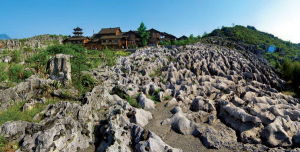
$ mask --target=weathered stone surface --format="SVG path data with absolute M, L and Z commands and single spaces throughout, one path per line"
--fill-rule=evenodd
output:
M 64 38 L 61 36 L 42 35 L 40 35 L 38 36 L 37 36 L 21 40 L 16 39 L 4 40 L 0 40 L 0 51 L 1 49 L 14 50 L 18 50 L 24 48 L 34 48 L 32 49 L 40 48 L 44 48 L 50 45 L 49 42 L 57 43 L 62 44 L 62 42 Z M 1 45 L 2 43 L 2 47 Z
M 178 132 L 182 134 L 193 134 L 193 133 L 195 129 L 195 125 L 188 119 L 186 117 L 183 112 L 180 109 L 176 111 L 176 112 L 171 118 L 167 119 L 162 122 L 162 125 L 171 124 L 172 128 L 173 129 Z
M 25 136 L 25 129 L 30 123 L 23 121 L 16 121 L 12 122 L 7 122 L 3 124 L 0 128 L 0 135 L 1 135 L 6 138 L 10 140 L 14 140 L 18 142 Z
M 210 126 L 205 126 L 207 127 L 201 126 L 197 128 L 194 134 L 200 138 L 203 143 L 206 147 L 219 149 L 223 147 L 229 147 L 233 144 L 237 142 L 237 138 L 235 134 L 235 131 L 231 129 L 224 126 L 221 126 L 222 131 L 219 131 Z
M 142 109 L 135 109 L 135 111 L 133 112 L 135 112 L 133 120 L 134 122 L 135 123 L 142 127 L 143 127 L 148 124 L 149 120 L 152 119 L 152 114 L 149 112 Z
M 47 92 L 48 90 L 46 89 L 51 87 L 50 86 L 53 82 L 52 80 L 46 79 L 48 80 L 39 78 L 36 76 L 32 76 L 29 78 L 24 82 L 19 83 L 18 85 L 12 88 L 9 88 L 4 90 L 0 90 L 0 110 L 6 109 L 8 107 L 15 102 L 17 102 L 23 100 L 28 100 L 38 95 L 41 95 Z
M 50 77 L 50 79 L 54 80 L 58 80 L 62 82 L 67 83 L 71 81 L 71 65 L 70 60 L 71 56 L 69 55 L 61 54 L 57 54 L 51 59 L 50 60 L 48 64 L 48 69 Z
M 132 133 L 134 144 L 133 142 L 134 147 L 134 151 L 139 152 L 148 152 L 146 151 L 155 152 L 171 152 L 169 151 L 176 152 L 182 152 L 182 150 L 173 148 L 162 141 L 159 136 L 158 136 L 154 133 L 150 131 L 144 130 L 144 129 L 139 127 L 139 126 L 134 125 L 132 128 Z
M 266 139 L 266 143 L 270 145 L 271 146 L 282 146 L 287 147 L 285 146 L 290 146 L 293 144 L 293 140 L 295 142 L 294 144 L 296 145 L 298 137 L 298 133 L 300 128 L 300 122 L 295 122 L 291 120 L 288 116 L 284 116 L 286 117 L 278 117 L 263 130 L 262 135 L 263 138 Z M 294 139 L 294 140 L 291 139 L 295 138 Z
M 25 103 L 22 108 L 23 111 L 30 110 L 32 110 L 36 104 L 41 103 L 39 104 L 43 104 L 47 101 L 46 100 L 45 98 L 40 98 L 42 99 L 32 99 Z
M 140 106 L 144 109 L 148 110 L 155 109 L 155 105 L 154 101 L 151 101 L 153 100 L 147 98 L 144 94 L 140 94 L 138 98 L 138 102 Z
M 26 127 L 24 137 L 20 136 L 24 142 L 20 146 L 20 151 L 29 151 L 33 149 L 40 151 L 75 151 L 79 149 L 83 150 L 91 146 L 98 151 L 177 151 L 168 145 L 165 137 L 156 131 L 162 128 L 181 137 L 197 138 L 208 148 L 232 151 L 296 151 L 299 144 L 299 137 L 300 105 L 298 99 L 283 94 L 279 92 L 285 84 L 269 66 L 251 53 L 202 43 L 169 49 L 165 48 L 144 48 L 127 57 L 120 57 L 115 66 L 90 71 L 94 77 L 104 82 L 86 94 L 80 103 L 73 103 L 61 102 L 50 106 L 40 114 L 43 118 L 40 123 L 31 123 Z M 134 108 L 125 100 L 128 96 L 135 99 L 138 94 L 141 94 L 137 99 L 138 103 L 143 109 Z M 14 90 L 5 91 L 9 98 L 1 96 L 6 101 L 13 99 L 12 92 L 19 92 Z M 152 121 L 157 125 L 157 129 L 150 130 L 142 129 L 150 126 Z M 156 104 L 145 96 L 151 96 L 162 102 Z M 121 94 L 114 92 L 114 88 L 121 88 Z M 163 104 L 167 111 L 161 110 L 159 104 Z M 17 94 L 18 99 L 23 99 Z M 178 138 L 178 143 L 182 139 Z

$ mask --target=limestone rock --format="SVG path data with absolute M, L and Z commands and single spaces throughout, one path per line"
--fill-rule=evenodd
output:
M 58 81 L 69 83 L 67 82 L 71 81 L 71 65 L 70 60 L 71 56 L 70 55 L 60 54 L 56 54 L 53 58 L 49 60 L 48 66 L 49 76 L 50 74 L 50 79 L 55 80 L 60 80 Z
M 193 134 L 195 127 L 193 123 L 188 119 L 186 117 L 183 112 L 179 109 L 172 117 L 163 121 L 162 120 L 162 125 L 170 124 L 171 125 L 173 130 L 182 134 Z
M 155 109 L 155 105 L 154 101 L 151 101 L 153 100 L 147 98 L 145 95 L 146 94 L 140 94 L 138 98 L 138 102 L 140 106 L 144 109 L 148 110 Z
M 30 123 L 23 121 L 15 121 L 13 122 L 7 122 L 3 124 L 0 128 L 0 135 L 1 135 L 8 139 L 17 141 L 19 142 L 25 135 L 25 129 Z
M 53 81 L 48 79 L 41 79 L 35 76 L 32 76 L 29 78 L 24 82 L 19 83 L 18 85 L 12 88 L 9 88 L 4 90 L 0 90 L 0 111 L 1 109 L 5 109 L 8 107 L 15 101 L 17 102 L 23 100 L 29 100 L 34 97 L 38 95 L 42 95 L 45 93 L 47 93 L 47 89 L 46 91 L 45 88 L 50 88 Z
M 171 152 L 169 151 L 176 152 L 182 152 L 182 150 L 173 148 L 162 141 L 159 136 L 158 136 L 154 133 L 150 131 L 145 130 L 137 126 L 133 126 L 132 128 L 134 144 L 135 145 L 134 148 L 136 152 L 148 152 L 146 151 L 155 152 Z
M 135 111 L 134 118 L 133 118 L 135 123 L 142 127 L 143 127 L 148 124 L 149 120 L 152 119 L 152 114 L 149 112 L 142 109 L 135 109 Z

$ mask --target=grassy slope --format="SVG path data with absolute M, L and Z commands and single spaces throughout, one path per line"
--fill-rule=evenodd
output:
M 300 46 L 287 41 L 284 41 L 274 36 L 274 35 L 263 32 L 257 30 L 253 27 L 247 27 L 236 25 L 238 26 L 230 27 L 223 27 L 222 29 L 218 29 L 214 30 L 211 34 L 206 35 L 206 37 L 215 36 L 223 37 L 224 38 L 238 42 L 243 42 L 249 44 L 255 45 L 258 49 L 267 50 L 267 48 L 271 45 L 275 46 L 279 49 L 273 53 L 265 53 L 265 57 L 272 65 L 281 64 L 282 61 L 286 59 L 295 60 L 299 57 L 300 51 Z

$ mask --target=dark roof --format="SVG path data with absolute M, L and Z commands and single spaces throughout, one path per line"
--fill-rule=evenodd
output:
M 79 27 L 77 27 L 72 30 L 76 31 L 81 31 L 83 30 Z
M 121 33 L 124 35 L 125 34 L 131 33 L 138 34 L 138 31 L 134 31 L 130 30 L 131 31 Z
M 116 33 L 117 30 L 120 30 L 121 31 L 120 27 L 115 27 L 117 28 L 102 28 L 101 31 L 97 34 L 112 34 Z
M 138 33 L 138 31 L 134 31 L 130 30 L 130 31 L 122 33 L 123 36 L 128 36 L 129 34 L 133 34 L 137 37 L 141 37 L 140 36 Z
M 161 33 L 161 32 L 155 29 L 152 28 L 147 31 L 149 32 L 154 32 Z
M 188 37 L 184 35 L 182 36 L 179 38 L 177 39 L 182 40 L 188 39 Z
M 176 39 L 177 37 L 171 34 L 164 32 L 163 31 L 162 35 Z

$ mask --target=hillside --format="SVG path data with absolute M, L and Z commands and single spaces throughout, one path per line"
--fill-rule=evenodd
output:
M 299 44 L 294 44 L 290 42 L 286 41 L 284 41 L 274 36 L 274 35 L 259 31 L 255 27 L 249 26 L 246 27 L 238 25 L 237 26 L 231 27 L 222 27 L 221 29 L 217 29 L 213 31 L 207 35 L 204 36 L 204 40 L 206 40 L 213 37 L 222 38 L 222 41 L 232 41 L 238 44 L 250 46 L 252 50 L 256 50 L 256 54 L 261 54 L 274 66 L 279 63 L 281 63 L 285 59 L 289 59 L 295 61 L 300 61 L 300 48 Z M 230 43 L 226 44 L 224 45 L 229 45 Z M 270 51 L 274 49 L 274 52 Z
M 7 50 L 19 50 L 25 48 L 29 48 L 33 49 L 44 48 L 50 45 L 57 44 L 62 44 L 63 39 L 67 36 L 57 35 L 52 35 L 46 34 L 44 35 L 40 35 L 28 38 L 20 39 L 1 40 L 0 41 L 0 49 Z
M 11 39 L 7 34 L 0 34 L 0 40 L 4 40 Z
M 280 91 L 285 84 L 269 65 L 263 62 L 253 53 L 214 45 L 197 43 L 192 45 L 171 48 L 159 47 L 143 48 L 128 56 L 118 56 L 116 52 L 108 52 L 90 51 L 78 46 L 66 45 L 52 46 L 25 61 L 25 63 L 34 65 L 39 74 L 30 77 L 23 82 L 8 88 L 0 89 L 0 148 L 17 150 L 21 152 L 34 151 L 61 151 L 98 152 L 132 151 L 143 152 L 150 151 L 159 152 L 206 151 L 210 152 L 215 151 L 223 152 L 236 151 L 299 151 L 300 138 L 299 133 L 299 100 L 288 95 L 284 95 Z M 83 87 L 88 87 L 87 92 L 82 92 L 73 84 L 79 81 Z

